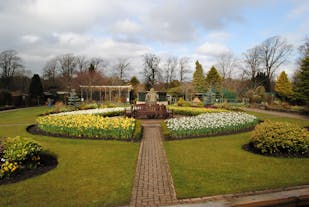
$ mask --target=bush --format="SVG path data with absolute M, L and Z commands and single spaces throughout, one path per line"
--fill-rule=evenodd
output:
M 42 147 L 37 143 L 31 140 L 26 139 L 18 137 L 14 137 L 16 138 L 7 138 L 4 143 L 3 157 L 6 161 L 13 162 L 23 163 L 31 160 L 38 156 L 41 151 L 42 151 Z
M 251 138 L 250 145 L 263 154 L 268 154 L 281 153 L 290 155 L 297 154 L 302 154 L 309 153 L 309 133 L 306 129 L 302 128 L 297 125 L 291 123 L 281 122 L 266 121 L 256 126 L 256 127 Z
M 31 140 L 18 137 L 14 138 L 8 138 L 3 142 L 3 146 L 0 142 L 0 144 L 2 147 L 2 152 L 0 152 L 0 179 L 1 179 L 13 176 L 19 169 L 26 168 L 36 168 L 40 164 L 39 160 L 41 159 L 39 155 L 43 148 L 37 143 Z
M 163 121 L 162 120 L 161 125 L 163 136 L 165 138 L 170 138 L 171 136 L 171 132 L 169 128 L 168 128 L 166 123 L 167 122 Z
M 168 109 L 173 111 L 174 114 L 189 116 L 193 116 L 198 115 L 204 113 L 210 113 L 223 112 L 227 112 L 227 110 L 223 109 L 204 108 L 194 107 L 182 107 L 172 106 L 168 106 Z
M 182 97 L 180 97 L 177 102 L 178 107 L 179 106 L 183 106 L 184 100 Z
M 141 121 L 140 120 L 136 120 L 135 125 L 135 126 L 133 134 L 133 140 L 137 141 L 142 139 L 143 129 L 141 123 Z

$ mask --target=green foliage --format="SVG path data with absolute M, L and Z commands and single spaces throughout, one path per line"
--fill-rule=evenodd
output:
M 130 83 L 133 87 L 133 88 L 137 87 L 140 83 L 140 82 L 136 76 L 133 76 L 129 82 L 130 82 Z
M 33 157 L 37 157 L 42 150 L 42 147 L 37 143 L 31 140 L 19 137 L 14 137 L 16 138 L 9 138 L 5 139 L 4 145 L 3 158 L 10 162 L 17 162 L 21 164 L 27 161 L 32 160 L 33 160 Z
M 258 125 L 257 125 L 251 138 L 250 144 L 262 153 L 267 153 L 271 154 L 276 153 L 295 154 L 304 154 L 309 152 L 309 133 L 306 129 L 302 128 L 297 125 L 291 123 L 281 122 L 266 121 Z
M 133 140 L 136 141 L 141 140 L 142 138 L 143 132 L 143 128 L 141 124 L 141 121 L 140 120 L 136 120 L 135 125 L 134 131 L 133 134 Z
M 249 102 L 252 103 L 260 103 L 266 101 L 267 95 L 266 95 L 264 86 L 259 86 L 254 90 L 256 91 L 252 90 L 248 90 L 246 94 L 246 97 L 249 98 Z
M 161 122 L 161 127 L 164 139 L 165 138 L 166 139 L 170 138 L 171 134 L 171 132 L 169 128 L 167 126 L 166 122 L 164 121 Z
M 183 97 L 180 97 L 177 102 L 178 107 L 179 106 L 182 106 L 184 104 L 184 100 Z
M 213 65 L 207 74 L 206 78 L 206 82 L 209 90 L 215 90 L 217 92 L 221 91 L 222 83 L 222 79 L 216 68 Z
M 275 84 L 275 90 L 276 92 L 281 98 L 286 99 L 290 97 L 291 96 L 293 92 L 292 90 L 292 86 L 290 81 L 287 76 L 287 75 L 284 70 L 279 76 Z
M 300 68 L 296 76 L 295 88 L 294 89 L 296 93 L 295 95 L 298 97 L 295 97 L 302 100 L 307 104 L 305 105 L 309 106 L 309 56 L 305 57 L 304 57 L 301 62 Z
M 35 97 L 35 98 L 39 97 L 43 95 L 43 88 L 40 78 L 38 74 L 34 74 L 31 80 L 30 86 L 29 88 L 29 92 L 31 97 Z
M 197 61 L 196 62 L 196 69 L 193 75 L 193 86 L 195 90 L 195 91 L 200 93 L 205 92 L 205 79 L 203 69 L 201 64 Z
M 174 114 L 189 116 L 195 116 L 204 113 L 210 113 L 223 112 L 227 112 L 227 110 L 221 109 L 206 108 L 190 107 L 183 107 L 171 106 L 172 105 L 168 106 L 168 109 L 173 111 Z

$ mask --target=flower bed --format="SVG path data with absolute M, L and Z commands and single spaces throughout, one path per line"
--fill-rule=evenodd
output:
M 42 151 L 42 147 L 37 143 L 31 140 L 18 137 L 13 138 L 7 138 L 1 143 L 0 162 L 1 169 L 0 170 L 0 180 L 3 179 L 9 178 L 15 175 L 19 171 L 23 169 L 32 168 L 36 168 L 40 163 L 40 152 Z
M 116 107 L 114 108 L 102 108 L 94 109 L 82 110 L 74 111 L 64 112 L 53 114 L 51 115 L 54 116 L 71 115 L 88 114 L 99 114 L 105 116 L 114 116 L 123 115 L 126 108 L 124 107 Z
M 298 126 L 292 123 L 283 122 L 266 121 L 258 125 L 257 125 L 253 133 L 249 144 L 253 149 L 255 151 L 261 154 L 272 155 L 276 155 L 299 156 L 304 155 L 309 156 L 309 132 L 305 129 Z
M 37 118 L 36 122 L 40 130 L 53 134 L 68 136 L 72 136 L 76 137 L 109 139 L 130 140 L 134 139 L 135 141 L 141 137 L 136 137 L 134 130 L 140 130 L 135 126 L 142 127 L 138 124 L 136 124 L 136 120 L 132 118 L 117 118 L 103 117 L 98 115 L 88 114 L 68 114 L 64 115 L 51 115 Z
M 206 108 L 190 107 L 184 107 L 172 106 L 168 106 L 168 109 L 173 111 L 174 114 L 176 114 L 190 116 L 194 116 L 199 115 L 205 113 L 214 113 L 223 112 L 227 112 L 227 110 L 223 109 Z
M 220 134 L 237 132 L 245 129 L 249 129 L 255 126 L 258 122 L 258 120 L 255 116 L 240 112 L 222 112 L 218 113 L 207 113 L 192 117 L 186 117 L 170 119 L 165 121 L 166 127 L 163 126 L 163 132 L 166 137 L 174 138 L 178 139 L 181 138 L 199 136 L 207 136 Z

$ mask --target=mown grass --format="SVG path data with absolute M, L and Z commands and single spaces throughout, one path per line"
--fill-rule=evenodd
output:
M 66 139 L 42 136 L 32 135 L 26 132 L 26 125 L 14 126 L 1 126 L 1 124 L 10 124 L 33 123 L 37 115 L 45 111 L 46 107 L 41 107 L 0 113 L 0 136 L 17 136 L 29 137 L 41 143 L 45 149 L 54 154 L 58 157 L 58 167 L 45 174 L 18 183 L 6 185 L 0 185 L 0 206 L 12 206 L 16 207 L 25 206 L 101 206 L 117 206 L 129 203 L 135 171 L 139 145 L 138 143 L 114 141 L 90 140 L 82 140 Z
M 168 141 L 164 143 L 175 186 L 176 192 L 178 198 L 188 198 L 230 193 L 244 192 L 248 191 L 268 189 L 281 187 L 294 186 L 304 184 L 309 184 L 309 158 L 281 158 L 267 157 L 250 153 L 241 149 L 242 145 L 248 143 L 250 138 L 251 132 L 233 135 L 176 141 Z M 251 113 L 263 120 L 267 119 L 281 121 L 289 121 L 304 126 L 309 126 L 309 120 L 294 119 L 258 113 Z

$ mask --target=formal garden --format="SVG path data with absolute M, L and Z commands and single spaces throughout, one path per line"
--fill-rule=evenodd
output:
M 39 107 L 1 112 L 0 125 L 0 151 L 1 159 L 0 182 L 1 206 L 116 206 L 129 204 L 133 185 L 140 143 L 143 132 L 140 119 L 130 118 L 124 116 L 125 111 L 130 105 L 118 104 L 99 105 L 92 103 L 77 107 L 58 104 L 51 108 Z M 165 138 L 164 145 L 178 199 L 278 188 L 308 184 L 309 148 L 309 133 L 304 127 L 309 125 L 309 120 L 281 117 L 273 115 L 235 110 L 169 105 L 168 109 L 173 111 L 174 117 L 161 121 L 162 132 Z

